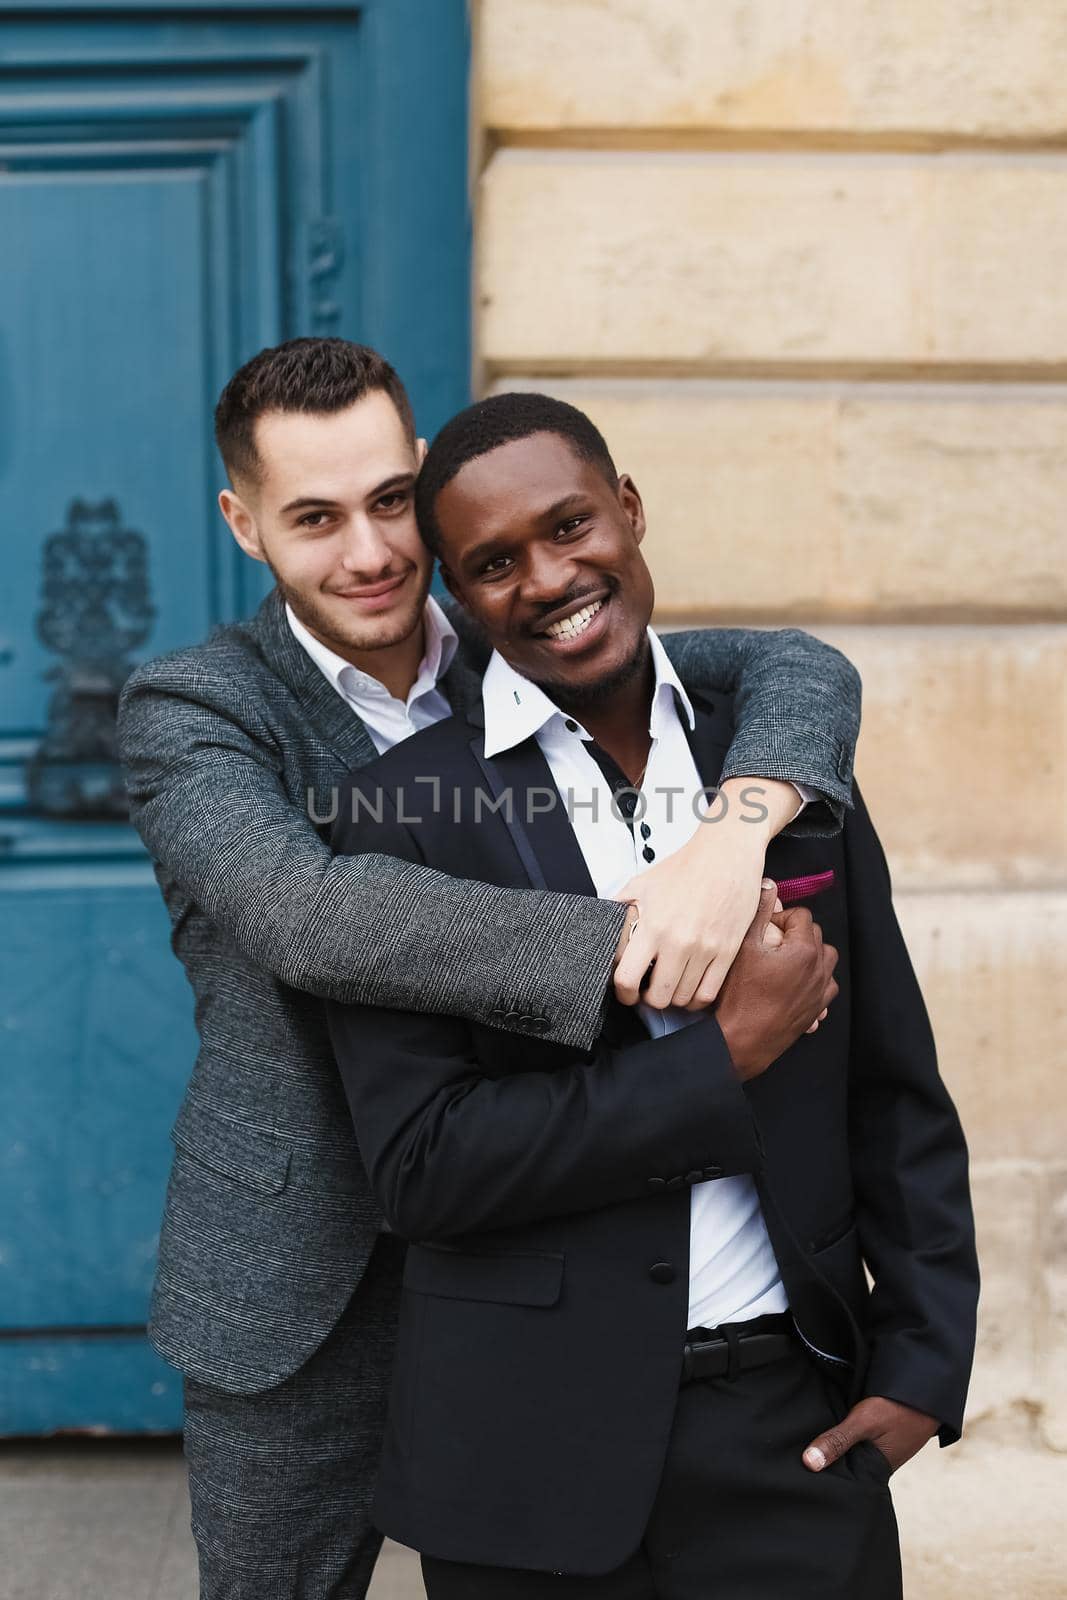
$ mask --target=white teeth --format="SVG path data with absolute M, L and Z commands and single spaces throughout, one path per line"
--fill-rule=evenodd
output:
M 545 632 L 548 637 L 559 639 L 573 638 L 582 633 L 602 607 L 603 602 L 597 601 L 547 628 Z

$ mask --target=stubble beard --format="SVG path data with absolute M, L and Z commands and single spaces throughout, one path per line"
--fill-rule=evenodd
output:
M 338 620 L 314 595 L 309 595 L 288 585 L 272 565 L 272 571 L 279 591 L 298 619 L 322 642 L 339 654 L 349 651 L 368 652 L 393 647 L 405 641 L 421 624 L 431 577 L 429 573 L 418 596 L 412 595 L 397 612 L 353 622 L 351 629 L 339 631 Z
M 603 677 L 589 683 L 575 684 L 567 680 L 548 677 L 532 679 L 563 711 L 580 712 L 600 708 L 632 682 L 644 669 L 648 661 L 650 650 L 647 633 L 642 631 L 630 656 Z

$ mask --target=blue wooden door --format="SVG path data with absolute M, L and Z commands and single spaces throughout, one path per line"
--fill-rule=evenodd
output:
M 146 856 L 120 811 L 111 750 L 114 692 L 132 661 L 201 638 L 213 624 L 248 612 L 263 594 L 263 569 L 239 557 L 214 508 L 221 475 L 211 441 L 211 405 L 231 370 L 260 347 L 297 333 L 339 333 L 383 348 L 409 382 L 422 431 L 431 431 L 467 398 L 466 30 L 464 0 L 367 0 L 367 4 L 200 4 L 7 5 L 0 31 L 0 479 L 5 577 L 0 625 L 0 1434 L 75 1428 L 145 1430 L 179 1425 L 180 1381 L 148 1348 L 144 1329 L 169 1152 L 168 1132 L 196 1053 L 190 992 L 167 946 L 167 921 Z

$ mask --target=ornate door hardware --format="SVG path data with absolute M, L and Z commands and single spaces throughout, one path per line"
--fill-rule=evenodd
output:
M 46 676 L 56 685 L 49 704 L 46 732 L 26 771 L 30 808 L 39 814 L 67 818 L 124 818 L 128 809 L 117 752 L 116 725 L 118 695 L 132 667 L 131 653 L 147 641 L 156 611 L 150 601 L 146 542 L 142 534 L 123 527 L 117 502 L 111 498 L 93 506 L 78 498 L 69 505 L 66 528 L 48 537 L 43 554 L 42 607 L 35 621 L 40 641 L 61 658 Z

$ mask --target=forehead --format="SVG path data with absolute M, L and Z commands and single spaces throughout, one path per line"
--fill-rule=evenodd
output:
M 411 469 L 414 458 L 411 443 L 394 404 L 386 393 L 375 390 L 345 409 L 334 413 L 266 412 L 255 423 L 255 443 L 260 462 L 259 487 L 261 494 L 286 499 L 305 492 L 335 499 L 362 492 L 388 476 Z
M 483 535 L 489 524 L 501 531 L 519 528 L 548 513 L 564 496 L 610 494 L 608 483 L 596 465 L 581 458 L 564 437 L 549 433 L 540 433 L 502 445 L 468 462 L 440 491 L 434 509 L 442 531 L 473 531 L 476 525 Z

